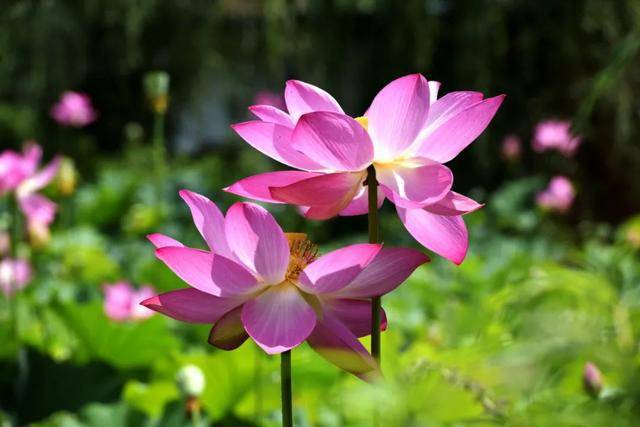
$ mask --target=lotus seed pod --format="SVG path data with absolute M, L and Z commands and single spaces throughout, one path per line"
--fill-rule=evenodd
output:
M 177 372 L 176 380 L 181 391 L 187 396 L 200 396 L 204 390 L 205 386 L 205 378 L 201 369 L 194 365 L 186 365 Z

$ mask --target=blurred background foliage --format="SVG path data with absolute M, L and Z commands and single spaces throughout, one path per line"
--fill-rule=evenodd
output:
M 477 90 L 489 94 L 508 93 L 504 108 L 480 142 L 454 163 L 458 189 L 465 191 L 476 186 L 493 190 L 505 179 L 505 170 L 497 166 L 498 140 L 507 133 L 515 133 L 528 142 L 534 122 L 553 116 L 570 119 L 587 141 L 577 158 L 584 167 L 579 173 L 579 185 L 590 190 L 580 201 L 580 216 L 617 222 L 640 208 L 638 104 L 640 29 L 640 6 L 637 1 L 583 0 L 579 1 L 473 0 L 328 0 L 167 1 L 159 0 L 63 0 L 29 1 L 6 0 L 0 20 L 0 140 L 15 146 L 27 138 L 46 139 L 50 150 L 72 151 L 92 159 L 97 152 L 118 155 L 124 150 L 128 123 L 144 123 L 147 119 L 140 79 L 149 69 L 163 69 L 171 75 L 170 137 L 174 152 L 193 152 L 242 147 L 227 125 L 247 117 L 246 107 L 259 89 L 282 90 L 285 78 L 299 78 L 329 90 L 353 116 L 363 113 L 375 93 L 391 78 L 416 71 L 443 83 L 442 91 Z M 89 93 L 99 108 L 100 118 L 82 138 L 61 129 L 48 117 L 49 106 L 69 87 Z M 525 162 L 534 170 L 543 170 L 543 159 L 529 154 Z M 610 197 L 610 188 L 626 188 L 614 198 Z M 82 162 L 85 173 L 96 170 L 90 162 Z
M 393 78 L 416 71 L 443 83 L 441 91 L 477 90 L 489 95 L 506 93 L 508 98 L 483 136 L 452 163 L 457 190 L 486 203 L 486 208 L 466 217 L 471 237 L 469 256 L 460 268 L 436 257 L 383 302 L 391 322 L 383 337 L 385 386 L 377 389 L 339 372 L 304 345 L 293 353 L 295 419 L 299 426 L 371 426 L 371 405 L 381 407 L 384 426 L 635 426 L 640 415 L 640 216 L 640 166 L 639 91 L 640 5 L 637 1 L 413 0 L 331 0 L 169 1 L 153 0 L 5 0 L 0 17 L 0 145 L 17 148 L 27 139 L 39 140 L 48 156 L 61 152 L 75 159 L 81 182 L 74 194 L 63 198 L 57 182 L 46 191 L 60 206 L 49 244 L 41 249 L 22 244 L 18 253 L 31 259 L 36 275 L 28 287 L 0 305 L 0 424 L 48 427 L 193 426 L 184 411 L 191 403 L 175 378 L 182 366 L 200 367 L 207 383 L 198 401 L 205 424 L 236 426 L 279 426 L 278 364 L 249 343 L 228 354 L 206 345 L 208 327 L 180 324 L 157 315 L 143 321 L 113 322 L 103 313 L 103 284 L 125 279 L 137 285 L 150 283 L 160 292 L 184 286 L 154 255 L 143 235 L 162 231 L 196 247 L 203 245 L 177 192 L 182 187 L 206 194 L 224 208 L 238 199 L 220 189 L 238 179 L 276 166 L 232 134 L 229 124 L 250 118 L 246 108 L 261 89 L 282 92 L 286 78 L 299 78 L 329 90 L 353 116 L 362 113 L 377 90 Z M 343 244 L 367 240 L 364 218 L 342 218 L 322 223 L 305 221 L 292 208 L 270 205 L 284 230 L 306 231 L 326 252 Z M 143 76 L 151 69 L 166 70 L 172 79 L 166 131 L 169 165 L 159 177 L 154 170 L 153 117 L 144 95 Z M 575 157 L 534 153 L 528 145 L 536 122 L 553 116 L 571 120 L 584 141 Z M 99 118 L 84 129 L 61 127 L 48 115 L 51 106 L 68 88 L 90 94 Z M 577 188 L 577 201 L 566 216 L 544 212 L 535 206 L 534 197 L 553 173 L 569 175 Z M 382 212 L 382 236 L 387 244 L 415 246 L 387 202 Z M 501 140 L 512 133 L 524 140 L 522 159 L 509 163 L 501 157 Z M 586 362 L 596 363 L 603 379 L 584 383 L 583 371 Z

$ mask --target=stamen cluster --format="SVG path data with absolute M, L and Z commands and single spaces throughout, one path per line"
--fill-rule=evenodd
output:
M 289 281 L 296 281 L 301 273 L 307 265 L 316 260 L 318 256 L 318 246 L 306 239 L 307 235 L 303 233 L 285 233 L 290 245 L 290 259 L 285 278 Z

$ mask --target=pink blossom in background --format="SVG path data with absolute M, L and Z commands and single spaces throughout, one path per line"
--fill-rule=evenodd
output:
M 66 91 L 62 95 L 59 101 L 53 105 L 50 111 L 50 115 L 55 121 L 64 126 L 79 127 L 83 127 L 93 122 L 97 119 L 97 114 L 92 105 L 90 97 L 85 93 L 70 91 Z
M 281 110 L 285 110 L 286 108 L 285 101 L 282 95 L 266 90 L 262 90 L 257 92 L 253 100 L 253 105 L 265 105 L 274 107 Z
M 564 213 L 570 209 L 575 197 L 575 190 L 570 180 L 563 176 L 555 176 L 550 182 L 547 188 L 537 194 L 536 201 L 539 206 L 544 209 Z
M 27 141 L 24 146 L 22 154 L 11 150 L 6 150 L 0 153 L 0 195 L 5 194 L 11 191 L 15 191 L 18 198 L 26 197 L 43 188 L 54 178 L 58 171 L 61 159 L 58 155 L 46 166 L 38 171 L 38 169 L 42 156 L 42 150 L 40 146 L 33 141 Z
M 504 95 L 486 99 L 478 92 L 453 92 L 437 99 L 440 82 L 428 81 L 419 73 L 393 80 L 379 92 L 363 117 L 355 119 L 347 115 L 332 96 L 318 87 L 296 80 L 287 81 L 284 96 L 288 113 L 271 105 L 254 105 L 248 109 L 260 119 L 231 126 L 250 145 L 276 160 L 299 170 L 264 173 L 240 180 L 224 190 L 238 195 L 272 203 L 286 203 L 304 207 L 306 217 L 320 220 L 339 215 L 359 215 L 368 213 L 366 178 L 368 167 L 374 166 L 379 184 L 378 201 L 380 207 L 386 198 L 395 204 L 399 216 L 409 233 L 425 247 L 458 264 L 465 258 L 468 246 L 468 232 L 461 216 L 482 207 L 478 203 L 452 190 L 453 174 L 444 164 L 454 158 L 484 131 L 503 101 Z
M 571 134 L 571 121 L 555 120 L 546 120 L 537 124 L 534 133 L 532 144 L 534 151 L 541 152 L 552 150 L 558 151 L 568 157 L 573 156 L 581 142 L 581 138 Z
M 4 150 L 0 155 L 0 195 L 16 190 L 18 186 L 28 178 L 35 174 L 42 154 L 40 147 L 32 141 L 27 141 L 24 146 L 23 152 L 21 153 L 11 150 Z
M 50 235 L 49 225 L 54 221 L 57 210 L 57 204 L 40 194 L 32 194 L 27 196 L 19 198 L 19 205 L 27 220 L 27 230 L 32 242 L 37 246 L 41 246 L 49 241 Z
M 48 241 L 49 231 L 49 226 L 54 219 L 57 208 L 55 203 L 37 192 L 47 186 L 55 177 L 60 167 L 61 157 L 57 156 L 42 169 L 38 169 L 42 156 L 42 149 L 38 144 L 29 140 L 25 145 L 22 154 L 11 150 L 6 150 L 0 154 L 0 195 L 13 191 L 18 202 L 20 209 L 27 219 L 27 229 L 34 242 L 44 243 Z
M 145 285 L 138 289 L 134 288 L 130 283 L 123 281 L 112 284 L 106 284 L 103 286 L 104 294 L 104 310 L 106 314 L 110 319 L 118 321 L 140 320 L 152 316 L 154 312 L 139 304 L 152 296 L 156 293 L 150 285 Z
M 519 137 L 513 134 L 510 134 L 505 137 L 502 142 L 501 151 L 502 157 L 506 160 L 511 162 L 516 161 L 521 158 L 522 152 L 522 143 Z
M 285 234 L 270 213 L 260 206 L 249 203 L 235 203 L 224 216 L 212 201 L 196 193 L 183 190 L 179 193 L 190 208 L 195 224 L 208 246 L 207 250 L 190 248 L 165 235 L 155 234 L 147 236 L 156 248 L 156 256 L 190 286 L 155 296 L 143 302 L 145 306 L 178 320 L 193 323 L 213 324 L 209 338 L 211 345 L 227 350 L 235 349 L 250 337 L 268 354 L 276 354 L 293 348 L 306 341 L 321 355 L 337 366 L 361 377 L 378 370 L 376 363 L 358 339 L 371 333 L 371 297 L 385 294 L 396 288 L 419 266 L 429 259 L 419 251 L 401 248 L 384 248 L 379 244 L 357 244 L 338 249 L 318 257 L 316 247 L 307 240 L 304 234 Z M 382 311 L 382 329 L 386 328 L 386 320 Z
M 32 275 L 31 267 L 27 260 L 20 258 L 5 258 L 0 261 L 0 289 L 7 297 L 22 289 L 30 282 Z

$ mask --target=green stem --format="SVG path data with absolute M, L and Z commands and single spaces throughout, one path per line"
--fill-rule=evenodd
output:
M 8 298 L 10 311 L 11 331 L 16 346 L 17 366 L 17 376 L 15 386 L 15 394 L 20 401 L 24 395 L 28 379 L 28 362 L 26 349 L 20 345 L 20 335 L 18 305 L 19 293 L 17 292 Z M 10 224 L 9 223 L 10 241 L 10 246 L 9 250 L 10 256 L 15 260 L 18 254 L 18 244 L 22 237 L 22 226 L 18 203 L 15 197 L 9 196 Z M 12 282 L 11 286 L 16 286 Z
M 254 418 L 256 421 L 260 419 L 262 414 L 263 391 L 262 388 L 262 364 L 263 354 L 261 349 L 256 347 L 255 351 L 254 360 L 255 361 L 254 368 L 254 386 L 255 390 L 254 411 Z
M 292 393 L 291 370 L 291 350 L 281 353 L 281 391 L 282 413 L 282 419 L 283 427 L 293 427 L 292 404 Z
M 368 169 L 367 179 L 368 195 L 368 223 L 369 243 L 379 243 L 379 230 L 378 211 L 377 190 L 378 184 L 376 178 L 376 173 L 375 168 L 372 164 Z M 380 363 L 380 354 L 381 348 L 380 331 L 381 317 L 380 319 L 381 305 L 381 296 L 372 297 L 371 332 L 371 355 Z
M 165 116 L 163 113 L 154 113 L 153 132 L 153 148 L 154 166 L 158 191 L 160 194 L 161 181 L 165 173 L 166 157 L 166 150 L 164 140 Z M 162 195 L 158 194 L 158 198 Z
M 18 242 L 20 239 L 20 222 L 17 199 L 9 194 L 8 200 L 9 206 L 9 232 L 10 240 L 9 251 L 10 257 L 15 258 L 17 254 L 17 250 Z
M 192 413 L 192 423 L 193 427 L 201 427 L 202 422 L 201 419 L 201 413 L 199 408 L 196 408 Z

